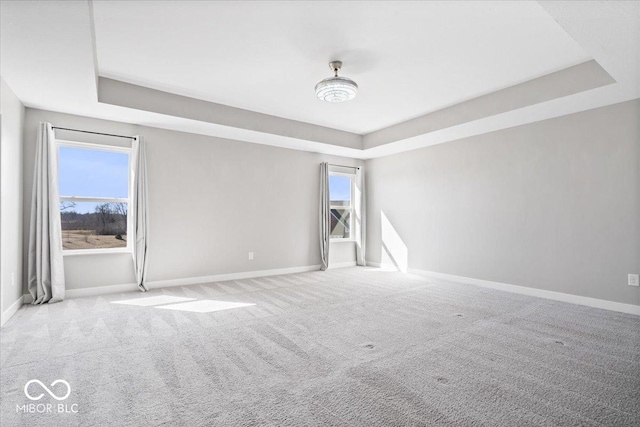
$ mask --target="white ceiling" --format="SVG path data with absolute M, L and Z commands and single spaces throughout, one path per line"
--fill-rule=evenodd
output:
M 589 60 L 589 55 L 535 2 L 278 2 L 132 1 L 128 2 L 94 1 L 97 56 L 101 76 L 236 107 L 363 134 Z M 334 59 L 344 61 L 342 74 L 355 80 L 361 88 L 355 100 L 338 106 L 316 100 L 313 89 L 318 81 L 331 75 L 327 62 Z
M 25 106 L 104 119 L 357 158 L 371 158 L 564 115 L 640 97 L 640 2 L 589 1 L 547 2 L 238 2 L 54 1 L 0 1 L 0 74 Z M 593 59 L 617 82 L 568 95 L 560 94 L 546 101 L 523 105 L 479 119 L 460 120 L 445 127 L 367 149 L 365 142 L 371 131 L 393 125 L 401 130 L 410 118 L 429 122 L 429 113 L 489 93 L 572 66 Z M 173 105 L 172 92 L 221 104 L 196 103 L 190 116 L 161 109 L 99 100 L 97 92 L 99 75 L 167 92 L 158 92 Z M 354 79 L 362 87 L 357 99 L 345 104 L 326 104 L 316 100 L 312 91 L 316 82 L 330 75 L 327 62 L 333 58 L 345 61 L 343 74 Z M 260 126 L 256 126 L 255 113 L 233 111 L 234 123 L 202 119 L 210 110 L 219 112 L 214 119 L 232 111 L 224 104 L 271 115 L 259 117 Z M 352 142 L 340 146 L 331 135 L 337 135 Z M 341 134 L 315 125 L 355 132 Z M 214 77 L 222 78 L 223 84 L 216 84 Z

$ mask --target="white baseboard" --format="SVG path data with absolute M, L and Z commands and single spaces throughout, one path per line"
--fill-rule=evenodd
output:
M 214 275 L 187 278 L 153 281 L 145 283 L 148 289 L 158 289 L 177 286 L 199 284 L 232 280 L 236 280 L 259 277 L 298 273 L 319 270 L 321 265 L 307 266 L 255 271 Z M 138 286 L 134 283 L 129 284 L 124 284 L 86 288 L 74 289 L 67 289 L 65 292 L 65 299 L 70 299 L 84 297 L 88 297 L 127 292 L 138 291 Z M 25 304 L 31 303 L 33 300 L 30 294 L 24 294 L 23 299 Z
M 21 296 L 6 310 L 0 314 L 0 327 L 4 326 L 9 319 L 15 314 L 23 303 L 23 297 Z
M 293 267 L 287 268 L 264 270 L 245 272 L 224 274 L 177 279 L 147 282 L 146 285 L 149 289 L 156 289 L 175 286 L 199 284 L 223 281 L 234 280 L 288 274 L 298 273 L 319 270 L 321 265 L 313 265 L 311 266 Z
M 146 282 L 147 289 L 159 289 L 169 287 L 217 282 L 280 275 L 314 271 L 320 269 L 320 265 L 313 265 L 309 266 L 295 267 L 286 268 L 233 273 L 204 276 L 154 281 Z M 96 296 L 117 293 L 129 292 L 138 290 L 138 286 L 133 283 L 125 284 L 75 289 L 67 289 L 65 292 L 65 299 Z M 350 267 L 357 266 L 355 261 L 331 264 L 330 269 Z M 30 294 L 24 294 L 23 299 L 25 304 L 31 303 L 33 300 Z
M 581 305 L 613 311 L 636 315 L 640 315 L 640 306 L 587 297 L 534 288 L 502 283 L 448 274 L 415 269 L 408 269 L 408 273 L 436 279 L 478 286 L 503 291 L 526 295 L 548 299 Z
M 119 285 L 103 286 L 87 288 L 73 289 L 69 289 L 65 290 L 65 299 L 70 299 L 95 296 L 134 291 L 138 290 L 138 286 L 135 284 L 121 284 Z M 33 302 L 32 294 L 24 294 L 23 297 L 24 304 L 29 304 Z
M 330 263 L 328 268 L 329 270 L 343 268 L 352 267 L 357 266 L 357 265 L 356 261 L 347 261 L 349 262 L 334 263 Z

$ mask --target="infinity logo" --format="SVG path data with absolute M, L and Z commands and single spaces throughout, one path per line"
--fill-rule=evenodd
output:
M 24 388 L 24 392 L 26 397 L 31 400 L 40 400 L 44 395 L 44 393 L 34 397 L 29 394 L 28 389 L 29 385 L 33 383 L 39 384 L 50 396 L 59 401 L 64 400 L 68 398 L 71 392 L 71 388 L 68 382 L 64 380 L 60 379 L 54 381 L 51 385 L 52 389 L 57 383 L 62 383 L 67 386 L 67 391 L 64 396 L 60 397 L 53 393 L 47 386 L 37 379 L 33 379 L 26 383 Z

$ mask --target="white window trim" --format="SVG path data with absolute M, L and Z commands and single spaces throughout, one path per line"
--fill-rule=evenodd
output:
M 58 163 L 58 174 L 60 169 L 59 168 L 60 147 L 68 147 L 90 149 L 105 151 L 126 153 L 128 156 L 128 198 L 92 197 L 59 195 L 58 206 L 61 201 L 92 202 L 127 202 L 127 246 L 119 248 L 77 249 L 68 250 L 62 249 L 63 256 L 90 255 L 133 253 L 133 242 L 130 241 L 129 236 L 132 236 L 133 230 L 133 225 L 130 216 L 132 203 L 133 183 L 133 174 L 131 161 L 132 155 L 132 148 L 83 142 L 56 139 L 56 160 Z
M 350 204 L 347 206 L 350 211 L 349 222 L 350 238 L 338 237 L 333 237 L 331 235 L 329 241 L 336 243 L 351 242 L 355 242 L 355 240 L 353 224 L 355 212 L 354 206 L 355 190 L 355 179 L 356 175 L 353 173 L 339 172 L 329 171 L 329 176 L 335 175 L 338 176 L 344 176 L 350 178 Z M 329 209 L 345 209 L 345 206 L 335 206 L 330 204 Z

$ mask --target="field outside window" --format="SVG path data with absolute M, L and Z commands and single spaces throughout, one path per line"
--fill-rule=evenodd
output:
M 63 253 L 81 252 L 90 250 L 106 252 L 131 248 L 128 243 L 130 193 L 130 149 L 105 146 L 104 148 L 82 143 L 66 143 L 59 140 L 58 161 L 61 224 Z

